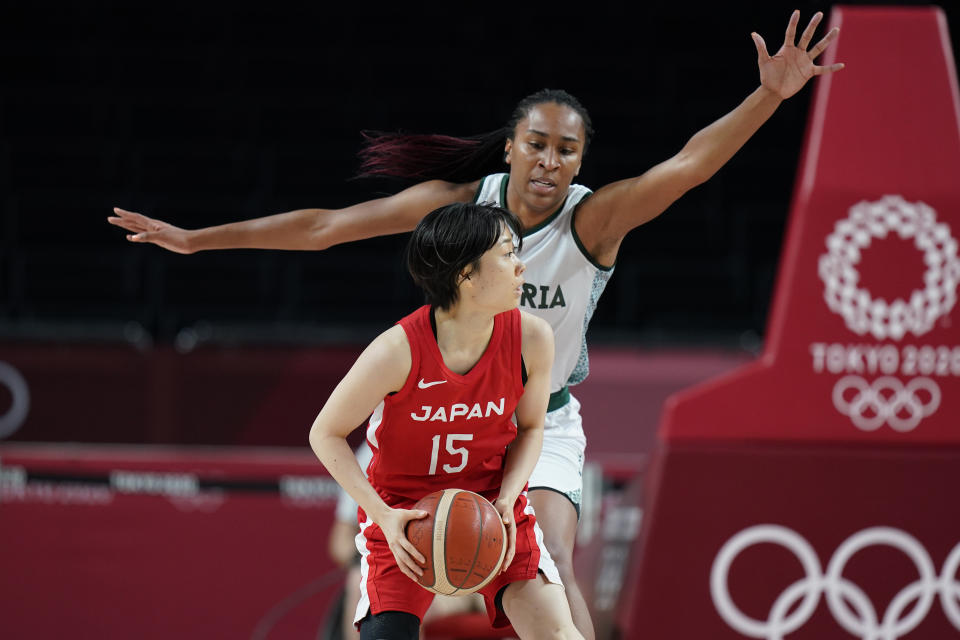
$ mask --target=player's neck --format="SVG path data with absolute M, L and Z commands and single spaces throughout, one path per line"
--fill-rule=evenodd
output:
M 458 373 L 466 373 L 478 362 L 483 355 L 493 333 L 494 318 L 490 313 L 465 308 L 467 305 L 458 304 L 447 310 L 434 309 L 436 324 L 438 346 L 448 368 Z
M 505 203 L 508 209 L 518 217 L 525 228 L 529 229 L 541 223 L 559 210 L 566 198 L 566 194 L 558 200 L 528 201 L 517 191 L 513 190 L 514 184 L 510 183 L 507 189 Z

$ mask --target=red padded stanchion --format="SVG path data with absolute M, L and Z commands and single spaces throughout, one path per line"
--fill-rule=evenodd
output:
M 904 637 L 940 639 L 960 636 L 960 356 L 960 315 L 955 304 L 960 273 L 960 102 L 953 59 L 943 13 L 935 8 L 837 8 L 831 13 L 831 25 L 841 25 L 840 36 L 824 62 L 844 61 L 845 71 L 818 80 L 763 357 L 752 365 L 675 396 L 668 402 L 660 432 L 662 447 L 650 474 L 643 531 L 620 602 L 620 632 L 624 638 L 856 638 L 884 640 Z

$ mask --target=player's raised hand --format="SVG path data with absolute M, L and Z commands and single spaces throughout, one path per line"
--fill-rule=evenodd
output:
M 818 66 L 813 62 L 830 44 L 838 35 L 839 27 L 835 27 L 814 46 L 808 49 L 816 29 L 823 17 L 822 12 L 816 12 L 799 38 L 796 42 L 796 31 L 800 16 L 799 11 L 794 11 L 791 16 L 786 31 L 784 42 L 780 49 L 771 57 L 768 53 L 764 39 L 755 31 L 751 35 L 757 50 L 761 84 L 784 99 L 789 98 L 802 88 L 811 77 L 837 71 L 845 67 L 841 62 L 825 66 Z
M 108 223 L 122 228 L 130 232 L 126 237 L 130 242 L 145 243 L 152 243 L 170 251 L 182 254 L 194 253 L 189 247 L 187 239 L 187 231 L 165 222 L 134 212 L 115 207 L 114 211 L 115 215 L 107 218 Z
M 378 524 L 383 532 L 389 547 L 394 556 L 401 571 L 412 580 L 416 582 L 418 576 L 422 576 L 426 560 L 408 539 L 405 532 L 406 526 L 409 521 L 423 518 L 429 516 L 428 512 L 421 510 L 391 509 Z
M 493 502 L 494 506 L 501 515 L 501 518 L 507 533 L 507 546 L 503 561 L 501 565 L 500 573 L 505 572 L 510 566 L 515 555 L 516 535 L 516 524 L 514 518 L 514 505 L 516 500 L 511 501 L 506 498 L 501 497 Z

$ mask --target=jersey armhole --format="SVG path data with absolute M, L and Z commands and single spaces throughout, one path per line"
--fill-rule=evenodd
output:
M 587 250 L 583 244 L 576 231 L 575 222 L 577 213 L 581 205 L 594 193 L 590 191 L 575 205 L 570 218 L 570 229 L 572 237 L 577 247 L 583 256 L 596 268 L 603 271 L 612 271 L 616 265 L 616 260 L 613 265 L 607 266 L 601 265 Z
M 411 332 L 416 330 L 412 326 L 408 328 L 405 323 L 399 323 L 407 339 L 407 346 L 410 351 L 411 361 L 410 371 L 404 384 L 398 391 L 388 394 L 387 398 L 392 399 L 406 395 L 413 386 L 419 369 L 420 361 L 420 355 L 418 350 L 413 348 L 414 341 Z

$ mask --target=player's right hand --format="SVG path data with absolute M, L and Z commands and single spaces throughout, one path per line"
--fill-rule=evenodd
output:
M 406 526 L 409 521 L 429 516 L 428 512 L 422 510 L 390 509 L 382 521 L 378 523 L 394 556 L 401 571 L 412 580 L 416 581 L 423 573 L 422 565 L 426 565 L 426 559 L 407 538 L 405 532 Z
M 517 498 L 511 499 L 500 496 L 492 503 L 500 514 L 507 534 L 507 548 L 500 569 L 500 573 L 505 573 L 512 563 L 515 554 L 516 540 L 516 524 L 514 518 L 514 506 Z
M 114 211 L 115 215 L 107 218 L 108 223 L 122 228 L 130 232 L 126 237 L 130 242 L 143 243 L 152 243 L 170 251 L 182 254 L 188 254 L 193 253 L 188 244 L 188 231 L 161 221 L 140 214 L 115 207 Z

